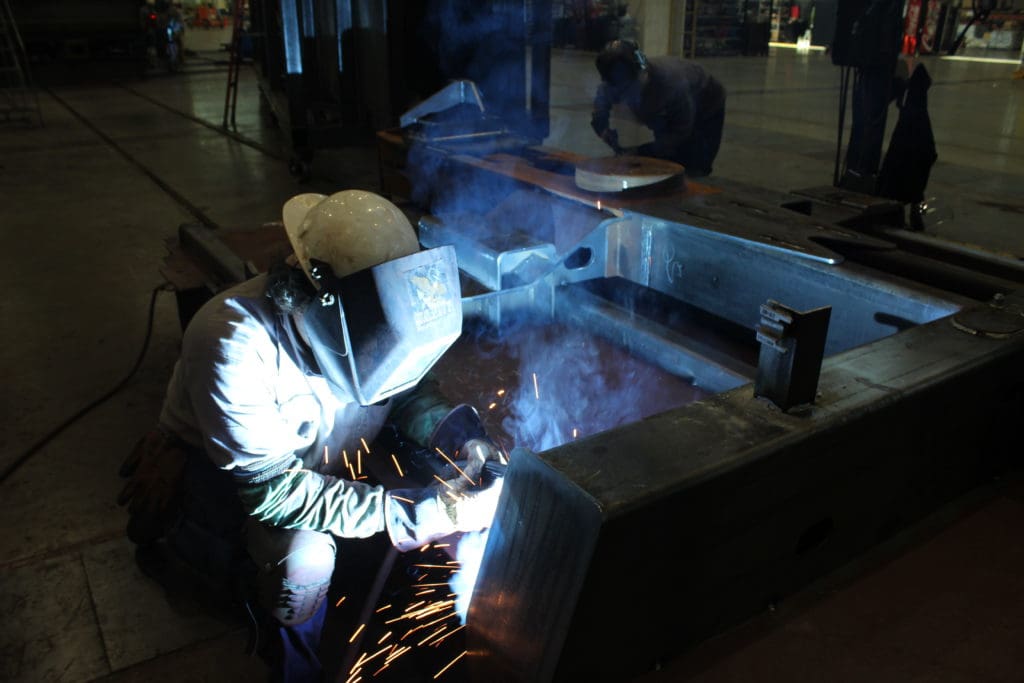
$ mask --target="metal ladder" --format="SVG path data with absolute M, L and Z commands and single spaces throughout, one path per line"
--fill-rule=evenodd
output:
M 5 123 L 18 121 L 34 125 L 43 125 L 42 117 L 37 94 L 31 84 L 27 56 L 10 7 L 8 0 L 1 0 L 0 5 L 0 122 Z

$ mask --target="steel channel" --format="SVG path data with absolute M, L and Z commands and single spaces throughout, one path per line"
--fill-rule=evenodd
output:
M 889 336 L 903 327 L 926 323 L 957 311 L 970 301 L 931 288 L 920 286 L 853 264 L 830 265 L 791 255 L 735 236 L 725 236 L 691 226 L 634 216 L 604 222 L 581 242 L 579 247 L 591 251 L 591 259 L 581 268 L 566 268 L 564 262 L 546 279 L 556 285 L 604 277 L 622 277 L 753 330 L 758 322 L 760 305 L 771 298 L 801 311 L 831 305 L 834 309 L 825 353 L 832 354 Z
M 555 317 L 558 321 L 583 329 L 612 343 L 674 375 L 690 379 L 698 387 L 716 393 L 749 383 L 754 376 L 754 368 L 747 367 L 722 355 L 715 359 L 711 357 L 713 349 L 696 350 L 697 343 L 653 321 L 633 314 L 629 311 L 586 291 L 559 290 L 555 298 Z

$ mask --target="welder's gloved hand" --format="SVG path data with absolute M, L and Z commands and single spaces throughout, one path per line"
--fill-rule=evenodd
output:
M 435 427 L 428 441 L 429 448 L 439 452 L 449 462 L 454 459 L 461 461 L 458 472 L 450 466 L 447 475 L 441 475 L 450 484 L 458 486 L 472 482 L 479 482 L 481 473 L 488 462 L 505 462 L 501 452 L 489 437 L 477 410 L 468 404 L 460 404 L 445 415 Z
M 503 482 L 502 471 L 496 468 L 481 467 L 477 484 L 470 484 L 467 478 L 456 472 L 457 477 L 431 487 L 389 491 L 385 496 L 385 516 L 386 528 L 393 545 L 403 553 L 457 532 L 468 532 L 481 530 L 490 527 L 497 506 Z
M 484 471 L 484 467 L 489 463 L 498 463 L 505 464 L 504 456 L 495 444 L 489 438 L 481 437 L 467 440 L 458 451 L 459 457 L 459 465 L 469 478 L 478 483 Z M 466 482 L 468 478 L 460 476 L 461 481 Z
M 500 454 L 497 448 L 489 438 L 478 412 L 472 405 L 460 404 L 446 414 L 435 426 L 428 440 L 428 445 L 431 450 L 439 450 L 446 458 L 457 459 L 481 459 L 485 462 L 498 459 Z
M 431 450 L 439 450 L 447 457 L 453 458 L 457 457 L 457 451 L 470 440 L 486 438 L 486 431 L 478 412 L 473 406 L 466 404 L 460 404 L 451 410 L 437 422 L 428 439 L 427 444 Z
M 183 473 L 187 455 L 180 447 L 176 446 L 168 435 L 159 430 L 153 430 L 138 442 L 121 466 L 119 474 L 128 479 L 117 498 L 118 505 L 127 507 L 130 516 L 126 533 L 135 544 L 144 545 L 154 542 L 162 536 L 176 516 L 180 505 Z

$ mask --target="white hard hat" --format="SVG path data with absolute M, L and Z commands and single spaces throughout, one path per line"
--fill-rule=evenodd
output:
M 310 260 L 315 259 L 327 263 L 339 278 L 394 259 L 410 255 L 419 251 L 419 244 L 414 230 L 405 214 L 395 205 L 379 195 L 361 190 L 345 190 L 328 196 L 315 193 L 297 195 L 286 202 L 282 210 L 285 229 L 295 254 L 307 277 L 311 277 Z

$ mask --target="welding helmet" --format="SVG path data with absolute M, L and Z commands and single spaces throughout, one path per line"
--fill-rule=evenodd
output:
M 620 91 L 625 89 L 637 79 L 641 73 L 647 69 L 647 59 L 635 41 L 617 39 L 607 43 L 596 58 L 595 63 L 602 80 L 615 90 Z
M 460 287 L 454 248 L 447 246 L 421 251 L 414 230 L 405 215 L 394 204 L 373 193 L 350 189 L 332 195 L 304 194 L 291 198 L 282 209 L 285 228 L 299 263 L 318 291 L 315 299 L 295 315 L 296 323 L 324 376 L 338 395 L 351 397 L 362 405 L 372 405 L 415 385 L 460 335 L 462 323 Z

